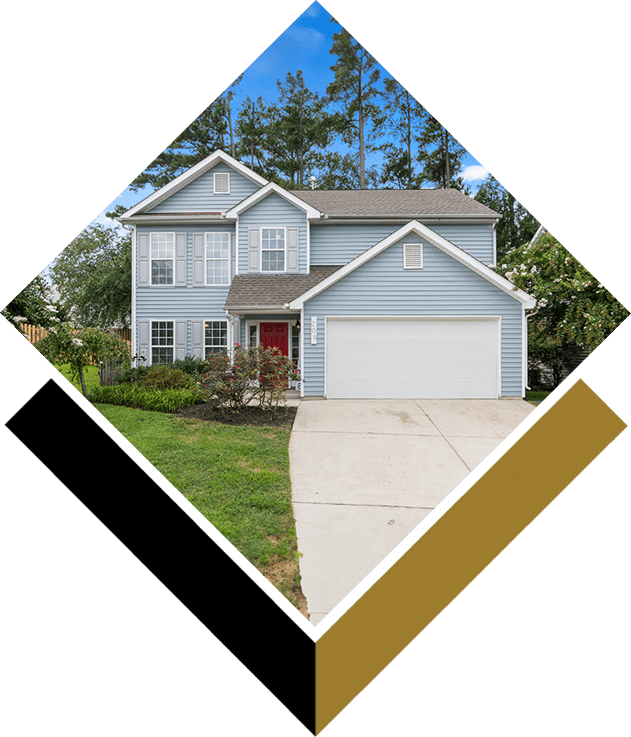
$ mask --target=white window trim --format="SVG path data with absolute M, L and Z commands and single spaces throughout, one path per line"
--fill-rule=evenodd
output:
M 256 342 L 257 348 L 260 344 L 260 327 L 261 323 L 273 322 L 282 323 L 287 323 L 288 327 L 288 347 L 289 357 L 293 359 L 292 352 L 293 348 L 292 343 L 292 331 L 299 318 L 301 326 L 299 335 L 298 348 L 297 366 L 300 372 L 302 372 L 302 358 L 303 352 L 302 337 L 303 331 L 302 312 L 300 318 L 296 317 L 288 320 L 278 320 L 267 318 L 250 319 L 245 321 L 245 343 L 244 347 L 250 348 L 250 327 L 256 327 Z M 304 382 L 301 381 L 300 391 L 304 392 Z
M 213 172 L 213 194 L 226 195 L 231 194 L 231 178 L 229 172 Z M 227 191 L 217 191 L 217 175 L 227 176 L 227 183 L 228 181 Z
M 209 346 L 206 341 L 206 323 L 210 323 L 215 322 L 220 323 L 224 323 L 226 327 L 226 342 L 225 346 L 221 346 L 221 348 L 230 349 L 230 325 L 228 319 L 216 319 L 204 319 L 203 324 L 203 345 L 202 343 L 204 361 L 206 358 L 206 349 L 209 347 L 219 347 L 217 346 Z
M 175 354 L 176 344 L 175 346 L 176 337 L 175 333 L 176 327 L 176 320 L 171 318 L 159 318 L 150 320 L 149 333 L 149 352 L 147 365 L 154 365 L 153 360 L 153 350 L 154 346 L 153 339 L 153 324 L 163 322 L 172 324 L 172 344 L 169 346 L 161 346 L 156 344 L 155 347 L 159 348 L 162 347 L 171 347 L 173 352 L 172 355 L 173 357 L 171 363 L 175 362 L 176 352 Z M 158 366 L 163 364 L 154 364 Z
M 149 235 L 149 283 L 151 287 L 173 287 L 175 283 L 175 262 L 176 240 L 176 236 L 175 232 L 151 232 Z M 173 254 L 172 259 L 154 258 L 152 254 L 153 240 L 153 236 L 157 236 L 159 235 L 170 235 L 173 239 L 173 248 L 172 252 Z M 171 260 L 172 266 L 173 281 L 169 284 L 153 284 L 153 272 L 152 265 L 154 260 L 157 261 L 166 261 Z
M 416 270 L 423 269 L 423 243 L 403 243 L 403 268 L 406 270 Z M 408 265 L 408 258 L 406 252 L 407 246 L 411 246 L 420 248 L 420 265 Z
M 231 282 L 230 278 L 231 266 L 231 238 L 232 234 L 228 231 L 216 232 L 214 231 L 204 232 L 204 273 L 205 285 L 211 287 L 229 287 Z M 207 257 L 207 235 L 228 235 L 228 257 L 220 259 L 210 258 Z M 226 261 L 228 265 L 228 282 L 219 284 L 209 282 L 208 279 L 207 261 Z
M 259 255 L 260 273 L 272 274 L 277 273 L 287 273 L 287 227 L 281 226 L 261 226 L 259 231 L 260 251 Z M 268 251 L 278 251 L 283 250 L 284 254 L 284 270 L 263 270 L 263 230 L 267 230 L 284 231 L 284 249 L 264 249 Z

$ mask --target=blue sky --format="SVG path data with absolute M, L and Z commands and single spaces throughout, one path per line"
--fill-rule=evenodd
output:
M 330 12 L 315 1 L 246 69 L 242 80 L 235 90 L 234 110 L 237 110 L 246 96 L 255 99 L 260 96 L 270 103 L 278 100 L 277 80 L 284 81 L 288 72 L 295 74 L 300 69 L 303 74 L 307 87 L 323 96 L 327 86 L 335 77 L 330 68 L 335 63 L 335 56 L 329 52 L 334 34 L 342 27 L 330 21 Z M 461 174 L 474 193 L 488 173 L 474 158 L 467 154 L 463 161 L 463 169 Z M 103 214 L 119 203 L 129 208 L 149 195 L 153 190 L 147 186 L 143 191 L 133 192 L 126 189 L 96 220 L 112 224 Z M 384 78 L 393 77 L 380 65 L 380 84 Z M 181 132 L 174 131 L 173 139 Z M 165 141 L 166 148 L 171 141 Z

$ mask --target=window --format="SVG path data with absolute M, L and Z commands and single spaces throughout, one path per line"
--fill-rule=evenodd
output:
M 403 244 L 404 254 L 404 269 L 419 269 L 423 268 L 423 260 L 422 243 Z
M 248 348 L 256 348 L 258 344 L 258 324 L 249 324 Z
M 227 321 L 207 321 L 205 324 L 205 358 L 214 353 L 218 353 L 227 348 L 228 343 L 227 338 L 228 336 Z
M 173 321 L 156 321 L 151 323 L 151 365 L 159 364 L 172 363 L 174 358 L 173 354 L 174 336 L 174 326 Z
M 174 233 L 151 233 L 151 285 L 166 285 L 173 284 L 174 272 Z
M 230 194 L 230 174 L 228 173 L 218 172 L 214 174 L 214 194 Z
M 297 369 L 299 360 L 300 350 L 300 328 L 298 324 L 293 324 L 291 328 L 291 357 Z
M 206 233 L 206 285 L 229 285 L 229 280 L 230 238 L 230 233 Z
M 261 270 L 264 272 L 274 272 L 285 271 L 285 228 L 261 228 L 261 249 L 262 253 L 261 264 Z

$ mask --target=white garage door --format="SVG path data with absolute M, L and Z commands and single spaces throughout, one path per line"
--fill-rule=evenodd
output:
M 497 398 L 499 373 L 499 319 L 336 319 L 328 318 L 326 326 L 326 393 L 328 398 Z

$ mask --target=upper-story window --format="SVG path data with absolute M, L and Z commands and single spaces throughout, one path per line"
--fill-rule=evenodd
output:
M 206 285 L 229 285 L 230 244 L 230 233 L 206 233 Z
M 214 194 L 230 194 L 230 173 L 222 172 L 216 172 L 213 177 L 214 187 Z
M 261 228 L 261 270 L 264 272 L 285 272 L 285 260 L 286 228 Z
M 166 285 L 173 284 L 174 272 L 174 233 L 151 233 L 151 285 Z

